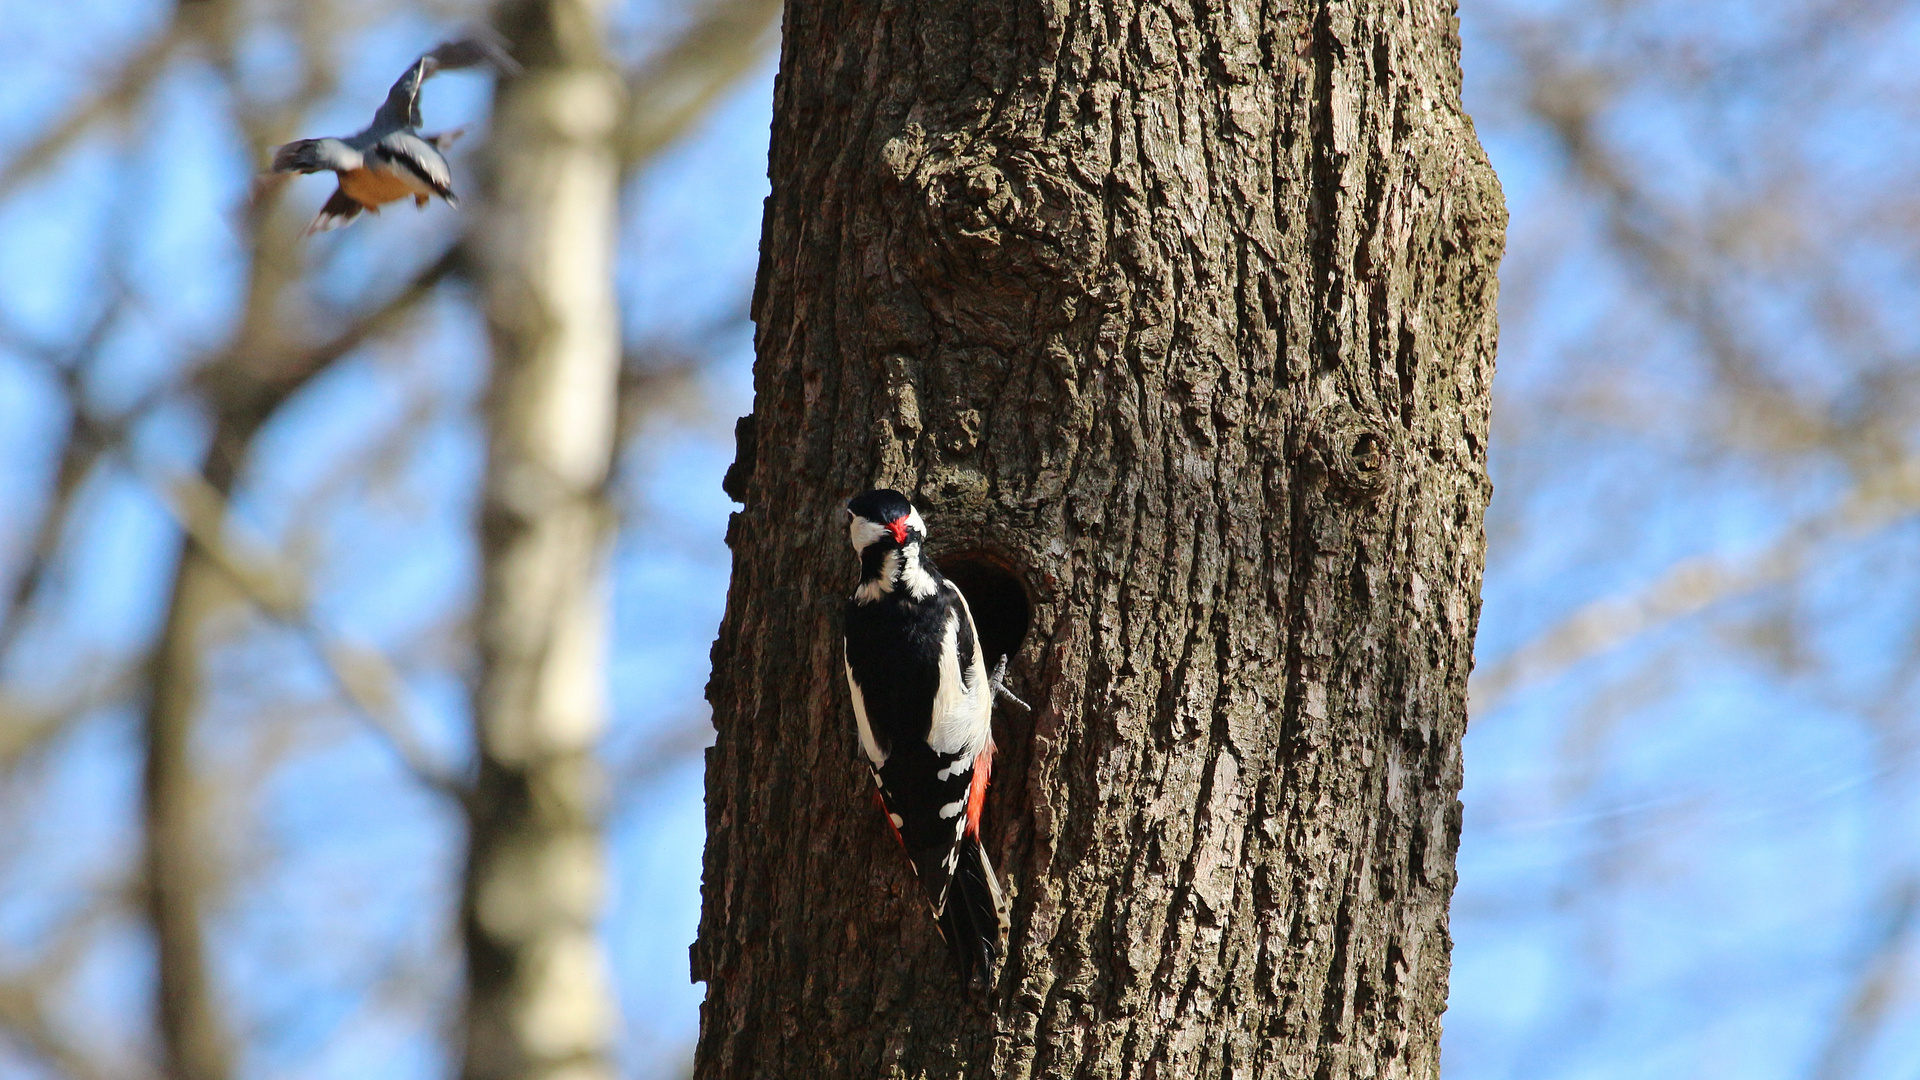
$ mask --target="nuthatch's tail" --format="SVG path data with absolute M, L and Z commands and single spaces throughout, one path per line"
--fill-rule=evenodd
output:
M 336 190 L 323 206 L 313 221 L 305 231 L 305 236 L 342 227 L 355 218 L 363 209 L 362 205 L 340 190 Z

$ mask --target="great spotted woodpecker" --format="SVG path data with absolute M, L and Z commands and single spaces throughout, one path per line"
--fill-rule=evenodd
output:
M 418 58 L 392 87 L 369 126 L 355 135 L 337 138 L 303 139 L 277 147 L 268 175 L 255 187 L 256 200 L 283 174 L 331 171 L 338 175 L 338 187 L 306 231 L 310 234 L 346 225 L 363 210 L 376 214 L 386 204 L 412 196 L 417 207 L 424 207 L 433 195 L 456 205 L 449 166 L 442 153 L 460 136 L 461 130 L 423 135 L 419 98 L 422 83 L 438 71 L 490 64 L 506 75 L 517 73 L 519 67 L 492 36 L 478 35 L 444 43 Z
M 845 662 L 860 742 L 890 821 L 926 893 L 934 918 L 965 981 L 987 986 L 1008 929 L 1006 906 L 979 831 L 993 748 L 990 716 L 1003 667 L 989 677 L 966 598 L 922 553 L 927 529 L 920 515 L 900 492 L 882 488 L 857 495 L 847 505 L 849 538 L 860 564 L 860 580 L 845 608 Z

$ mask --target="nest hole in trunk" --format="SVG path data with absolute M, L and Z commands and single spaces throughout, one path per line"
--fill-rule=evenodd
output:
M 937 560 L 941 572 L 957 586 L 965 597 L 974 620 L 987 668 L 991 671 L 1002 658 L 1017 655 L 1027 633 L 1032 608 L 1024 589 L 1015 575 L 998 561 L 982 552 L 963 551 L 943 555 Z

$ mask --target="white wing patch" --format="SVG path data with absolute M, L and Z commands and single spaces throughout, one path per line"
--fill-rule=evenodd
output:
M 879 746 L 874 736 L 870 725 L 862 691 L 852 672 L 850 664 L 843 661 L 855 713 L 859 738 L 863 751 L 876 769 L 885 765 L 887 755 Z M 876 774 L 875 780 L 878 785 L 879 779 Z
M 970 618 L 963 606 L 957 604 L 950 610 L 941 645 L 938 687 L 935 695 L 928 744 L 937 753 L 958 757 L 969 767 L 991 739 L 991 690 L 977 646 L 967 678 L 963 680 L 958 657 L 958 631 L 960 618 Z

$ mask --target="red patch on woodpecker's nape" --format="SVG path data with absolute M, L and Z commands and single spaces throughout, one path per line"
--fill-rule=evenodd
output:
M 904 545 L 907 541 L 908 533 L 908 516 L 903 516 L 891 522 L 887 526 L 897 543 Z

